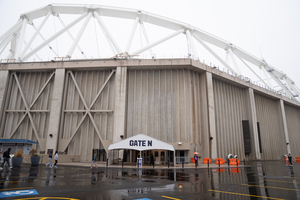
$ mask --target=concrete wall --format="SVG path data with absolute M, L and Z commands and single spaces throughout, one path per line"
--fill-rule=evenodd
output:
M 48 85 L 44 85 L 50 77 L 53 71 L 41 72 L 23 72 L 11 73 L 9 79 L 11 80 L 6 84 L 9 84 L 7 94 L 4 98 L 5 102 L 2 114 L 1 131 L 1 138 L 24 139 L 28 139 L 34 141 L 38 141 L 42 138 L 46 138 L 49 125 L 49 113 L 53 88 L 53 79 L 50 79 Z M 40 146 L 33 145 L 33 148 L 40 150 Z M 27 109 L 31 112 L 26 113 Z
M 120 140 L 122 134 L 126 138 L 138 134 L 144 134 L 174 145 L 176 150 L 188 150 L 190 158 L 196 146 L 202 157 L 219 158 L 226 158 L 229 153 L 237 154 L 241 160 L 272 159 L 280 159 L 282 155 L 287 153 L 286 141 L 289 137 L 291 152 L 295 156 L 300 154 L 297 142 L 299 138 L 300 103 L 290 99 L 208 66 L 204 65 L 197 61 L 186 59 L 134 60 L 94 60 L 30 63 L 0 63 L 1 72 L 0 76 L 5 78 L 0 82 L 1 121 L 0 134 L 1 138 L 19 138 L 32 140 L 40 143 L 36 148 L 40 151 L 55 148 L 61 152 L 66 152 L 68 156 L 80 155 L 80 161 L 90 161 L 93 149 L 106 149 L 109 144 Z M 242 125 L 242 120 L 249 120 L 252 145 L 252 151 L 250 155 L 245 156 Z M 262 148 L 262 153 L 259 152 L 257 122 L 259 122 Z
M 59 151 L 65 151 L 69 154 L 74 155 L 81 155 L 81 161 L 89 161 L 92 156 L 92 149 L 105 149 L 102 143 L 101 145 L 99 136 L 95 128 L 95 125 L 103 140 L 112 140 L 113 134 L 113 118 L 114 120 L 113 112 L 106 112 L 114 110 L 114 94 L 115 88 L 113 75 L 97 99 L 96 96 L 99 92 L 107 79 L 111 72 L 110 70 L 101 70 L 99 71 L 69 71 L 66 77 L 66 85 L 64 93 L 64 102 L 62 114 L 61 129 L 60 135 L 61 145 Z M 67 146 L 62 146 L 66 140 L 69 142 Z M 91 111 L 90 115 L 86 113 L 87 109 Z M 95 99 L 96 100 L 92 107 L 91 106 Z
M 295 141 L 300 141 L 300 109 L 293 106 L 287 105 L 285 105 L 285 110 L 287 121 L 288 133 L 291 150 L 292 155 L 295 157 L 295 156 L 300 157 L 300 145 Z M 287 152 L 286 153 L 287 155 Z
M 222 158 L 226 158 L 229 153 L 236 155 L 241 159 L 245 159 L 244 146 L 243 133 L 242 124 L 242 120 L 248 120 L 247 116 L 246 103 L 245 89 L 236 86 L 219 80 L 215 79 L 213 83 L 214 83 L 214 95 L 215 107 L 216 125 L 217 141 L 217 145 L 218 157 Z
M 209 142 L 204 140 L 204 136 L 203 127 L 208 126 L 204 124 L 205 120 L 201 120 L 201 116 L 208 111 L 201 105 L 202 94 L 201 89 L 206 86 L 201 81 L 201 74 L 192 70 L 178 69 L 159 69 L 155 70 L 128 70 L 128 97 L 127 133 L 126 137 L 130 137 L 137 134 L 144 134 L 150 136 L 168 143 L 189 143 L 188 149 L 193 151 L 195 145 L 201 153 L 203 157 L 203 144 Z M 192 157 L 192 152 L 188 157 Z
M 280 104 L 279 100 L 268 98 L 259 94 L 255 94 L 256 111 L 257 115 L 257 120 L 259 123 L 260 129 L 261 143 L 262 151 L 261 155 L 261 159 L 266 160 L 272 160 L 281 159 L 283 155 L 287 153 L 286 149 L 284 132 L 283 127 L 282 118 L 280 110 Z

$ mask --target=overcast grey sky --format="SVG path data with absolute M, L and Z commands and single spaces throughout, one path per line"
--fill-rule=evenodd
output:
M 261 59 L 261 55 L 269 64 L 284 72 L 294 80 L 298 88 L 300 88 L 300 80 L 298 76 L 300 73 L 300 32 L 300 0 L 251 0 L 247 1 L 235 0 L 169 0 L 103 0 L 70 1 L 66 0 L 57 2 L 46 0 L 0 0 L 0 36 L 13 25 L 17 22 L 21 13 L 27 12 L 52 3 L 78 3 L 104 5 L 139 9 L 183 22 L 187 23 L 228 41 Z

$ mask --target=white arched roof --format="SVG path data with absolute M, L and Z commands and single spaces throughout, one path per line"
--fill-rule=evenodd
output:
M 256 84 L 272 91 L 300 101 L 300 90 L 295 83 L 288 75 L 272 66 L 263 59 L 255 56 L 230 42 L 213 35 L 189 24 L 140 10 L 113 7 L 90 4 L 50 4 L 38 9 L 22 14 L 16 23 L 0 37 L 0 56 L 4 56 L 3 52 L 7 52 L 6 58 L 7 62 L 25 62 L 36 57 L 42 61 L 38 54 L 45 56 L 53 55 L 53 61 L 57 59 L 66 60 L 77 58 L 74 53 L 76 48 L 77 55 L 83 56 L 85 60 L 90 57 L 88 49 L 92 50 L 90 43 L 94 44 L 98 47 L 98 38 L 101 34 L 106 42 L 101 42 L 101 49 L 107 45 L 111 50 L 111 54 L 104 58 L 127 59 L 133 59 L 144 52 L 149 51 L 152 59 L 156 58 L 156 53 L 151 49 L 176 37 L 185 36 L 184 42 L 187 47 L 185 54 L 190 58 L 201 60 L 200 59 L 197 51 L 209 52 L 219 64 L 231 72 L 232 75 L 250 82 L 249 76 L 259 80 Z M 96 37 L 94 43 L 87 39 L 85 42 L 80 39 L 87 38 L 91 39 L 91 34 L 83 34 L 93 22 L 89 22 L 94 18 L 95 33 L 98 26 L 103 34 L 96 33 Z M 162 30 L 167 30 L 168 34 L 156 34 L 157 30 L 155 31 L 155 37 L 150 41 L 144 24 L 148 24 L 151 28 L 158 27 Z M 63 28 L 58 31 L 49 27 L 48 20 L 51 15 L 59 21 Z M 133 45 L 135 40 L 142 41 L 142 34 L 136 34 L 138 27 L 143 34 L 146 42 L 145 45 Z M 62 39 L 64 45 L 60 45 L 60 53 L 52 47 L 52 43 L 57 40 Z M 66 25 L 63 21 L 60 15 L 67 15 L 72 21 Z M 230 56 L 231 64 L 227 60 L 222 58 L 223 55 L 218 52 L 224 52 Z M 120 25 L 127 20 L 131 22 L 125 28 L 120 28 Z M 241 69 L 249 71 L 243 75 Z M 98 56 L 96 57 L 100 58 L 99 48 L 97 48 Z M 67 32 L 70 37 L 65 38 L 64 36 Z M 32 27 L 27 30 L 27 25 L 33 26 Z M 113 23 L 112 19 L 117 20 L 117 23 Z M 84 45 L 86 47 L 81 49 L 80 45 Z M 122 37 L 114 38 L 117 34 Z M 265 75 L 259 75 L 261 71 Z M 96 51 L 91 50 L 90 54 Z M 174 45 L 169 47 L 174 49 Z M 171 52 L 170 49 L 165 52 Z
M 156 139 L 142 134 L 138 134 L 138 135 L 133 136 L 124 140 L 109 145 L 108 150 L 114 150 L 129 149 L 141 151 L 157 149 L 173 151 L 175 151 L 174 147 L 171 145 L 162 141 Z

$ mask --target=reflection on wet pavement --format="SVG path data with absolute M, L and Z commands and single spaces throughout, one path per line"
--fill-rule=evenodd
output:
M 91 170 L 83 167 L 59 166 L 57 169 L 44 167 L 43 165 L 37 166 L 24 165 L 19 168 L 13 168 L 12 172 L 6 169 L 0 172 L 0 192 L 28 188 L 35 189 L 39 194 L 34 197 L 59 197 L 85 199 L 112 199 L 116 200 L 131 199 L 140 199 L 144 198 L 153 199 L 165 199 L 169 198 L 180 199 L 238 199 L 267 198 L 290 199 L 300 199 L 299 178 L 299 172 L 300 166 L 296 163 L 292 166 L 287 166 L 281 161 L 264 161 L 260 162 L 248 162 L 246 166 L 235 167 L 229 168 L 225 166 L 211 168 L 159 169 L 112 168 L 100 168 Z M 19 197 L 19 199 L 33 197 L 28 195 Z

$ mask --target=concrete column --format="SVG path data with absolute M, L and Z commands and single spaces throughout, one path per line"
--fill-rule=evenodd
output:
M 248 113 L 250 130 L 251 136 L 251 142 L 253 142 L 252 147 L 252 155 L 253 153 L 254 150 L 254 157 L 252 156 L 252 159 L 259 160 L 261 159 L 260 151 L 259 146 L 259 142 L 257 126 L 257 120 L 256 107 L 255 103 L 254 92 L 252 88 L 249 88 L 247 94 L 248 92 Z
M 286 141 L 287 152 L 290 153 L 291 153 L 289 138 L 287 124 L 285 110 L 284 104 L 283 100 L 280 100 L 280 106 L 282 117 L 284 132 L 285 137 Z
M 127 67 L 117 67 L 116 71 L 115 80 L 115 95 L 114 116 L 114 126 L 113 139 L 113 143 L 117 142 L 122 140 L 121 135 L 125 139 L 126 118 L 126 106 L 127 86 Z M 123 159 L 123 150 L 119 152 L 119 157 Z
M 206 76 L 207 94 L 207 100 L 208 116 L 209 122 L 208 120 L 209 136 L 209 140 L 211 152 L 211 159 L 213 159 L 217 158 L 217 146 L 216 127 L 215 114 L 214 99 L 213 84 L 212 75 L 210 72 L 206 72 Z
M 60 120 L 62 104 L 65 73 L 65 69 L 56 69 L 54 80 L 52 97 L 50 111 L 49 126 L 47 138 L 45 142 L 45 146 L 42 145 L 44 144 L 40 144 L 42 150 L 44 150 L 45 148 L 46 154 L 48 149 L 53 149 L 54 153 L 57 149 L 59 129 Z
M 4 107 L 5 102 L 3 102 L 3 98 L 7 95 L 4 95 L 7 93 L 6 88 L 8 81 L 9 72 L 7 71 L 0 71 L 0 109 L 1 113 L 0 113 L 1 115 L 0 116 L 4 116 L 3 115 L 4 109 L 5 105 Z M 0 117 L 0 121 L 2 121 L 1 117 Z

